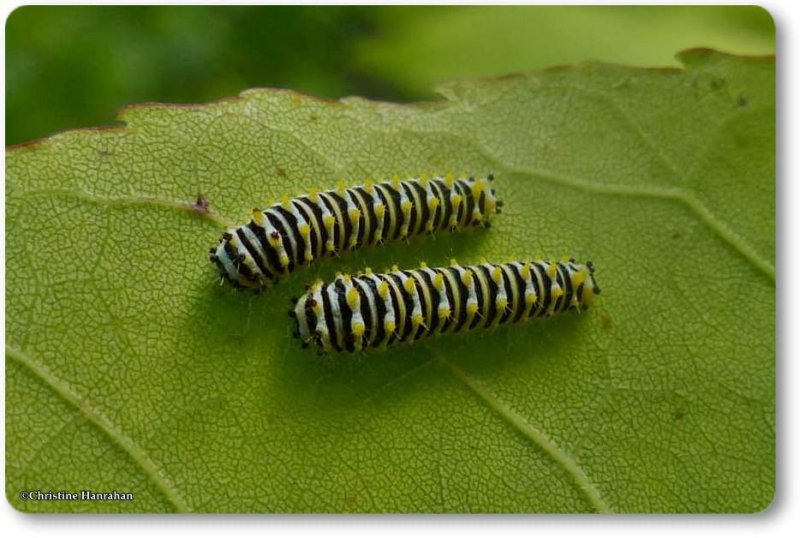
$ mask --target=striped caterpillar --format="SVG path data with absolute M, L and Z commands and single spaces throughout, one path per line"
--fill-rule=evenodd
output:
M 220 276 L 237 288 L 263 289 L 301 265 L 306 265 L 326 255 L 334 255 L 347 248 L 355 249 L 367 244 L 376 244 L 446 229 L 453 230 L 468 226 L 488 226 L 489 217 L 503 206 L 488 183 L 494 179 L 491 173 L 484 178 L 455 178 L 452 173 L 442 177 L 423 176 L 401 181 L 397 175 L 392 180 L 380 183 L 367 182 L 363 185 L 347 188 L 341 183 L 337 189 L 321 192 L 314 191 L 291 199 L 287 197 L 265 210 L 253 209 L 251 221 L 245 225 L 228 230 L 222 234 L 219 245 L 210 249 L 210 258 L 219 268 Z
M 439 333 L 458 332 L 549 316 L 569 310 L 584 310 L 600 291 L 595 281 L 593 263 L 579 264 L 571 259 L 563 262 L 536 261 L 495 264 L 487 263 L 462 267 L 456 264 L 441 268 L 429 268 L 425 265 L 415 270 L 399 270 L 395 267 L 387 274 L 375 274 L 369 270 L 356 276 L 340 275 L 331 283 L 315 282 L 288 313 L 297 321 L 297 335 L 305 346 L 313 344 L 325 351 L 353 351 L 411 341 Z

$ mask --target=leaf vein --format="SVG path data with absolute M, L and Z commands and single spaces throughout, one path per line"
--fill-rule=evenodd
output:
M 6 356 L 24 367 L 62 399 L 75 408 L 86 418 L 88 422 L 94 425 L 112 441 L 130 456 L 133 461 L 162 493 L 178 512 L 189 512 L 190 508 L 175 487 L 159 470 L 157 466 L 142 449 L 133 443 L 132 439 L 119 430 L 114 424 L 97 409 L 84 400 L 64 381 L 59 378 L 45 366 L 26 353 L 10 346 L 6 346 Z

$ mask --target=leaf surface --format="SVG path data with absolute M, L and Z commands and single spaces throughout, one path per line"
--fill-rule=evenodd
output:
M 696 50 L 681 54 L 682 69 L 649 70 L 589 64 L 491 80 L 464 81 L 439 87 L 444 100 L 410 107 L 353 98 L 331 103 L 284 91 L 254 90 L 229 100 L 202 106 L 143 105 L 123 111 L 124 129 L 74 131 L 10 150 L 7 159 L 6 491 L 12 505 L 24 511 L 439 512 L 753 512 L 769 506 L 774 491 L 774 256 L 774 61 Z M 439 339 L 367 355 L 318 357 L 295 342 L 286 310 L 307 281 L 369 266 L 463 263 L 563 256 L 594 261 L 603 293 L 590 311 L 543 322 Z M 432 237 L 349 254 L 295 274 L 280 286 L 258 297 L 221 287 L 206 253 L 227 223 L 242 223 L 249 208 L 304 189 L 402 172 L 450 170 L 497 174 L 496 187 L 507 205 L 490 230 Z M 19 490 L 132 491 L 134 502 L 22 502 Z M 192 207 L 198 191 L 211 202 L 211 216 Z

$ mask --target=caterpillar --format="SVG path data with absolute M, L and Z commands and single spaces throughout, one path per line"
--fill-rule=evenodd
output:
M 299 266 L 309 264 L 325 255 L 335 255 L 347 248 L 355 249 L 367 244 L 375 244 L 445 229 L 456 230 L 463 226 L 488 226 L 491 213 L 499 213 L 502 202 L 497 200 L 490 183 L 495 176 L 456 178 L 453 174 L 431 177 L 424 174 L 419 177 L 401 181 L 396 175 L 389 181 L 378 183 L 370 182 L 346 189 L 341 181 L 337 189 L 322 192 L 314 191 L 292 199 L 288 197 L 264 210 L 254 208 L 249 224 L 224 231 L 217 246 L 210 249 L 210 260 L 217 265 L 222 278 L 237 288 L 264 289 Z
M 424 264 L 416 270 L 400 270 L 395 267 L 389 273 L 377 274 L 368 269 L 357 276 L 340 275 L 331 283 L 325 284 L 320 281 L 311 284 L 289 313 L 297 322 L 296 335 L 305 347 L 312 343 L 323 351 L 354 351 L 412 341 L 440 333 L 456 333 L 549 316 L 570 310 L 585 310 L 600 291 L 594 277 L 593 263 L 579 264 L 571 259 L 563 262 L 536 261 L 460 266 L 454 262 L 450 267 L 430 268 Z

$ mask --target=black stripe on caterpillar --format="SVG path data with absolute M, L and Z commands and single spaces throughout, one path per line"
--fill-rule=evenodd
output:
M 376 274 L 369 270 L 356 276 L 340 275 L 331 283 L 314 282 L 288 313 L 297 321 L 297 334 L 304 346 L 312 344 L 324 351 L 355 351 L 371 347 L 382 347 L 399 342 L 409 342 L 439 333 L 458 332 L 545 317 L 567 311 L 586 309 L 600 290 L 595 280 L 593 263 L 579 264 L 572 259 L 563 262 L 540 261 L 514 262 L 497 264 L 485 263 L 463 267 L 454 263 L 450 267 L 401 270 L 394 268 L 386 274 Z
M 313 192 L 291 199 L 287 197 L 265 210 L 253 209 L 249 224 L 227 230 L 220 239 L 219 245 L 210 249 L 210 258 L 219 268 L 221 277 L 237 288 L 263 289 L 294 270 L 299 265 L 307 265 L 326 255 L 334 255 L 347 248 L 355 248 L 442 230 L 456 230 L 462 227 L 482 225 L 488 227 L 490 215 L 500 211 L 501 204 L 490 184 L 495 176 L 460 178 L 448 173 L 444 177 L 423 175 L 417 178 L 402 180 L 397 176 L 386 182 L 372 183 L 346 188 L 342 182 L 336 190 Z

